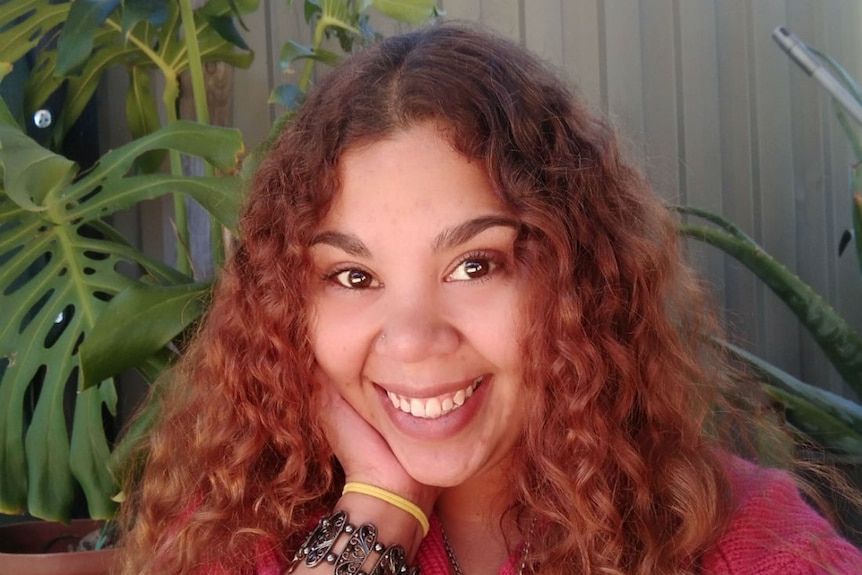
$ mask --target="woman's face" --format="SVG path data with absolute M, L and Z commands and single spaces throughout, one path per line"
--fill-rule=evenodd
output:
M 513 252 L 518 223 L 508 215 L 481 166 L 460 156 L 431 124 L 411 128 L 388 139 L 345 153 L 339 166 L 343 187 L 316 233 L 311 250 L 317 279 L 313 291 L 314 322 L 312 327 L 313 349 L 326 384 L 333 385 L 352 407 L 381 434 L 407 472 L 420 483 L 446 487 L 477 479 L 501 465 L 522 431 L 524 393 L 519 333 L 523 288 Z

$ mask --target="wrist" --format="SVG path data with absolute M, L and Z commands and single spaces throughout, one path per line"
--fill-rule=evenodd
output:
M 372 477 L 360 477 L 355 474 L 346 478 L 345 485 L 354 484 L 358 484 L 374 486 L 389 492 L 400 498 L 410 502 L 416 506 L 422 512 L 426 518 L 430 517 L 441 489 L 429 487 L 415 482 L 413 485 L 395 485 L 391 480 L 385 480 Z
M 377 527 L 379 540 L 392 544 L 400 544 L 405 550 L 406 556 L 411 562 L 425 534 L 421 524 L 414 516 L 402 509 L 377 498 L 361 493 L 350 492 L 343 494 L 336 504 L 336 509 L 342 509 L 347 512 L 354 523 L 372 523 Z
M 429 532 L 429 521 L 428 516 L 418 505 L 394 492 L 388 490 L 375 485 L 362 482 L 346 482 L 343 489 L 342 494 L 355 493 L 366 495 L 380 500 L 402 510 L 415 518 L 422 528 L 423 537 Z
M 339 509 L 331 514 L 321 517 L 314 528 L 307 536 L 295 554 L 286 573 L 299 575 L 311 572 L 322 566 L 331 566 L 334 574 L 355 573 L 371 573 L 375 575 L 419 575 L 420 569 L 416 566 L 409 566 L 416 551 L 412 550 L 409 557 L 402 544 L 386 542 L 377 526 L 368 520 L 360 523 L 352 521 L 347 510 Z M 384 528 L 383 533 L 392 532 L 393 528 Z

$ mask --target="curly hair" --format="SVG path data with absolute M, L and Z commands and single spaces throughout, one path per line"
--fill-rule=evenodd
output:
M 544 573 L 661 574 L 696 572 L 698 558 L 714 541 L 728 517 L 731 503 L 723 464 L 724 448 L 716 413 L 734 410 L 722 404 L 723 364 L 706 341 L 719 330 L 704 290 L 682 261 L 673 217 L 634 167 L 623 159 L 608 121 L 576 99 L 548 69 L 517 45 L 469 25 L 444 23 L 387 39 L 347 60 L 318 83 L 294 118 L 284 126 L 253 178 L 241 219 L 238 245 L 220 278 L 204 324 L 161 400 L 161 417 L 148 442 L 145 472 L 131 489 L 125 516 L 132 525 L 122 552 L 125 573 L 189 573 L 202 566 L 231 573 L 250 573 L 262 545 L 283 559 L 291 555 L 313 518 L 337 499 L 343 479 L 316 420 L 313 358 L 308 333 L 309 240 L 339 190 L 339 161 L 346 150 L 367 145 L 423 122 L 436 122 L 459 153 L 484 165 L 494 188 L 523 226 L 516 248 L 529 282 L 527 325 L 523 340 L 527 397 L 528 422 L 517 447 L 511 511 L 519 522 L 534 524 L 527 570 Z

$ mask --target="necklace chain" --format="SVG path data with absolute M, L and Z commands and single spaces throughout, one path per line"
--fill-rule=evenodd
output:
M 443 529 L 441 524 L 441 532 L 445 550 L 450 564 L 455 574 L 456 575 L 464 575 L 464 574 L 456 557 L 444 529 Z
M 450 564 L 455 575 L 464 575 L 463 571 L 446 534 L 441 523 L 440 528 L 445 550 Z M 522 575 L 525 567 L 529 546 L 529 535 L 532 535 L 533 526 L 531 525 L 527 539 L 525 540 L 521 556 L 521 560 L 517 571 L 517 575 Z

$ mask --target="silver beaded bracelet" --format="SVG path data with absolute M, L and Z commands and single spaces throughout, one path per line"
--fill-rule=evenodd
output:
M 291 574 L 301 562 L 312 569 L 324 563 L 333 566 L 335 575 L 419 575 L 420 571 L 418 566 L 408 567 L 405 550 L 400 544 L 387 547 L 376 541 L 377 529 L 373 524 L 365 523 L 357 528 L 349 523 L 347 513 L 342 509 L 329 516 L 321 517 L 316 526 L 308 535 L 294 556 L 288 571 Z M 347 543 L 340 553 L 333 553 L 332 548 L 342 534 L 349 535 Z M 372 553 L 378 555 L 378 559 L 371 570 L 366 573 L 360 569 Z

